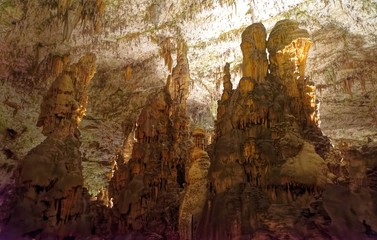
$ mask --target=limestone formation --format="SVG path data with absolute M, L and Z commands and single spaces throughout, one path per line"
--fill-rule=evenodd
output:
M 205 146 L 204 139 L 205 141 L 205 134 L 203 129 L 195 129 L 192 134 L 195 146 L 191 154 L 190 161 L 190 165 L 188 169 L 187 180 L 183 199 L 180 205 L 179 218 L 179 231 L 181 240 L 189 240 L 198 239 L 197 232 L 206 202 L 209 196 L 208 170 L 210 166 L 210 160 L 207 152 L 204 150 Z
M 181 1 L 37 0 L 0 0 L 0 239 L 169 239 L 180 238 L 209 239 L 377 239 L 377 168 L 375 163 L 377 134 L 377 5 L 376 0 L 349 1 L 309 0 L 282 1 L 188 0 Z M 89 104 L 85 104 L 84 93 L 77 84 L 75 63 L 88 51 L 95 53 L 98 72 L 87 88 Z M 170 95 L 169 118 L 149 98 L 157 100 L 168 74 L 165 96 Z M 149 177 L 159 185 L 161 176 L 165 173 L 174 185 L 166 190 L 147 184 Z M 199 165 L 203 159 L 207 161 L 203 148 L 211 159 L 207 177 Z M 285 20 L 274 26 L 276 19 L 289 17 L 298 21 Z M 156 123 L 167 122 L 170 128 L 157 128 Z M 186 42 L 189 49 L 187 56 L 179 42 Z M 250 22 L 264 22 L 247 27 Z M 160 163 L 165 158 L 169 168 Z M 225 87 L 221 94 L 221 79 Z M 203 141 L 203 133 L 209 140 Z
M 295 117 L 299 118 L 299 121 L 305 122 L 309 125 L 311 121 L 309 118 L 315 119 L 315 108 L 314 89 L 309 84 L 309 80 L 305 76 L 305 68 L 307 56 L 312 43 L 306 30 L 299 28 L 297 22 L 290 20 L 284 20 L 277 23 L 270 33 L 267 46 L 270 56 L 270 67 L 271 75 L 281 80 L 290 99 L 288 102 L 290 108 Z
M 242 39 L 241 48 L 243 56 L 242 71 L 243 69 L 243 77 L 252 79 L 258 82 L 264 81 L 267 75 L 268 63 L 266 49 L 266 38 L 267 34 L 264 25 L 260 23 L 256 23 L 246 28 L 242 35 Z
M 197 148 L 201 148 L 199 149 L 205 150 L 206 144 L 206 134 L 204 129 L 200 128 L 195 128 L 193 132 L 192 131 L 192 136 L 194 140 L 194 146 Z
M 221 101 L 225 101 L 229 99 L 233 91 L 233 86 L 231 80 L 230 69 L 230 65 L 231 64 L 227 63 L 226 64 L 224 67 L 223 85 L 223 93 L 221 99 Z
M 189 66 L 188 62 L 187 55 L 188 48 L 185 42 L 178 43 L 177 56 L 177 65 L 173 68 L 172 73 L 172 85 L 171 96 L 173 101 L 173 105 L 179 106 L 186 112 L 186 102 L 188 97 L 189 91 L 189 83 L 190 79 L 189 72 Z
M 150 96 L 138 119 L 135 131 L 136 142 L 133 146 L 132 156 L 128 163 L 117 163 L 118 167 L 110 184 L 110 196 L 113 200 L 114 206 L 114 217 L 113 221 L 118 222 L 118 233 L 133 237 L 137 232 L 146 237 L 155 234 L 172 239 L 178 239 L 178 212 L 180 200 L 180 193 L 185 185 L 185 167 L 189 162 L 189 156 L 192 146 L 189 134 L 189 121 L 186 111 L 186 103 L 188 95 L 188 84 L 189 78 L 187 56 L 187 47 L 182 43 L 178 52 L 177 66 L 174 67 L 171 79 L 172 90 L 168 81 L 167 86 Z
M 61 73 L 53 83 L 44 99 L 44 100 L 41 106 L 41 113 L 36 126 L 42 126 L 44 135 L 48 136 L 52 134 L 60 138 L 63 138 L 74 133 L 86 110 L 85 108 L 88 100 L 86 91 L 91 80 L 95 72 L 95 63 L 96 59 L 94 54 L 87 54 L 80 59 L 78 63 L 66 67 L 66 70 Z M 61 72 L 61 67 L 62 63 L 58 60 L 59 63 L 53 66 L 58 66 L 59 70 L 55 70 L 54 74 Z
M 68 66 L 65 70 L 61 71 L 61 67 L 58 63 L 59 69 L 54 74 L 61 72 L 54 82 L 44 99 L 41 109 L 38 125 L 43 127 L 43 133 L 47 136 L 46 140 L 30 151 L 26 157 L 19 163 L 17 174 L 18 199 L 10 218 L 4 237 L 8 239 L 23 237 L 31 238 L 66 237 L 75 234 L 88 234 L 89 230 L 81 215 L 87 210 L 87 200 L 84 195 L 83 184 L 79 135 L 77 127 L 84 114 L 87 101 L 86 89 L 95 72 L 95 55 L 88 54 L 80 59 L 78 63 Z
M 293 202 L 302 206 L 309 203 L 317 189 L 323 188 L 325 184 L 330 182 L 326 161 L 321 157 L 329 152 L 329 143 L 326 139 L 317 141 L 312 139 L 323 139 L 313 115 L 315 108 L 313 89 L 304 77 L 305 61 L 311 43 L 306 31 L 298 29 L 297 23 L 289 20 L 284 20 L 277 23 L 269 37 L 268 45 L 270 53 L 270 74 L 267 73 L 266 43 L 266 35 L 263 25 L 259 23 L 249 26 L 242 35 L 242 42 L 241 46 L 244 58 L 243 67 L 243 76 L 236 90 L 224 101 L 219 101 L 218 116 L 216 123 L 216 136 L 213 146 L 212 162 L 209 171 L 210 188 L 212 195 L 208 200 L 201 221 L 201 227 L 193 234 L 200 239 L 214 239 L 239 238 L 252 236 L 265 221 L 264 217 L 272 204 L 289 204 Z M 323 142 L 327 147 L 321 156 L 316 151 Z M 229 90 L 224 87 L 224 92 Z

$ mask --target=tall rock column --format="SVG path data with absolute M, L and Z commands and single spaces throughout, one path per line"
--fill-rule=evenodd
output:
M 188 48 L 185 42 L 182 41 L 178 43 L 177 56 L 177 65 L 173 68 L 171 80 L 172 84 L 172 88 L 170 92 L 173 102 L 173 108 L 177 107 L 182 111 L 186 111 L 187 100 L 189 93 L 189 83 L 190 79 L 189 72 L 189 66 L 188 62 L 187 55 Z
M 260 23 L 256 23 L 246 28 L 242 35 L 242 39 L 241 48 L 243 56 L 243 61 L 242 65 L 243 77 L 249 77 L 253 79 L 258 82 L 264 81 L 267 75 L 268 63 L 266 49 L 266 38 L 267 34 L 264 25 Z
M 231 97 L 233 93 L 233 86 L 231 80 L 230 68 L 230 64 L 228 63 L 226 63 L 224 67 L 223 86 L 223 93 L 220 100 L 218 102 L 218 107 L 217 118 L 220 119 L 221 119 L 224 114 L 226 103 Z
M 310 124 L 311 120 L 316 118 L 311 115 L 316 111 L 312 98 L 314 98 L 313 90 L 308 81 L 304 75 L 307 56 L 312 43 L 310 39 L 307 31 L 298 27 L 298 23 L 292 20 L 284 20 L 278 22 L 271 31 L 268 41 L 267 46 L 269 53 L 271 75 L 280 80 L 285 88 L 290 99 L 290 106 L 291 110 L 295 115 L 297 117 L 305 124 Z
M 187 57 L 188 48 L 186 42 L 178 42 L 177 61 L 177 65 L 173 68 L 172 75 L 173 92 L 172 93 L 172 113 L 171 117 L 173 126 L 173 134 L 171 156 L 174 163 L 179 165 L 180 170 L 178 172 L 180 178 L 185 180 L 184 171 L 185 167 L 190 155 L 192 144 L 189 133 L 190 121 L 187 112 L 187 101 L 189 94 L 189 83 L 190 79 L 189 70 L 189 65 Z
M 172 128 L 172 124 L 170 119 L 171 109 L 171 101 L 170 96 L 164 87 L 163 89 L 150 96 L 146 103 L 146 107 L 142 111 L 137 122 L 137 127 L 135 131 L 135 137 L 137 140 L 133 146 L 132 157 L 126 165 L 118 163 L 123 168 L 118 168 L 114 173 L 110 186 L 110 195 L 113 199 L 114 205 L 115 220 L 118 224 L 118 233 L 132 236 L 137 232 L 163 234 L 171 224 L 166 223 L 162 215 L 165 208 L 169 207 L 168 203 L 177 201 L 177 199 L 165 199 L 166 195 L 171 193 L 172 188 L 178 187 L 176 169 L 171 161 L 169 152 L 171 148 Z
M 86 54 L 75 64 L 66 64 L 62 72 L 53 83 L 43 100 L 38 125 L 43 127 L 43 132 L 47 137 L 42 143 L 30 151 L 26 157 L 19 164 L 17 184 L 19 198 L 10 219 L 9 225 L 8 237 L 19 237 L 44 238 L 48 236 L 63 237 L 86 232 L 85 225 L 80 219 L 81 214 L 85 211 L 85 200 L 83 196 L 83 178 L 82 173 L 79 134 L 77 127 L 85 112 L 87 101 L 86 90 L 95 72 L 96 66 L 96 58 L 94 54 Z
M 180 200 L 180 194 L 185 184 L 185 165 L 189 161 L 192 144 L 189 133 L 189 121 L 186 104 L 189 92 L 189 67 L 187 57 L 187 45 L 181 42 L 178 47 L 177 64 L 174 68 L 166 86 L 156 93 L 150 96 L 138 119 L 135 134 L 137 141 L 133 147 L 132 157 L 124 168 L 115 171 L 111 186 L 110 193 L 114 200 L 114 212 L 118 226 L 118 233 L 137 238 L 138 233 L 145 238 L 155 234 L 171 239 L 178 239 L 178 212 Z M 127 175 L 117 171 L 128 171 Z
M 190 167 L 188 167 L 187 185 L 186 185 L 182 202 L 180 206 L 179 219 L 179 231 L 181 240 L 192 240 L 197 239 L 197 231 L 208 197 L 209 192 L 208 171 L 210 164 L 210 160 L 208 154 L 204 149 L 205 133 L 203 129 L 198 128 L 193 131 L 192 136 L 194 139 L 194 147 L 191 153 L 190 160 Z
M 308 32 L 295 29 L 297 25 L 288 20 L 277 22 L 269 38 L 270 64 L 268 70 L 266 51 L 266 36 L 264 26 L 260 23 L 256 23 L 246 28 L 242 35 L 243 75 L 236 89 L 227 97 L 230 88 L 224 86 L 224 100 L 219 100 L 218 115 L 215 126 L 216 136 L 213 143 L 213 151 L 209 173 L 209 197 L 203 212 L 200 227 L 192 234 L 200 239 L 251 239 L 260 228 L 264 227 L 264 223 L 269 222 L 264 217 L 273 203 L 284 205 L 308 203 L 308 199 L 314 196 L 312 189 L 319 188 L 328 182 L 326 161 L 318 155 L 310 141 L 303 133 L 317 131 L 318 128 L 309 129 L 302 122 L 305 118 L 305 95 L 309 90 L 305 88 L 304 69 L 306 55 L 311 43 L 302 32 Z M 225 67 L 224 80 L 229 75 Z M 285 30 L 286 22 L 289 26 Z

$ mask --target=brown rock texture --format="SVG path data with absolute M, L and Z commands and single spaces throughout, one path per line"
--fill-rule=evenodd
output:
M 185 184 L 185 167 L 188 163 L 192 146 L 189 134 L 189 121 L 186 111 L 186 102 L 188 94 L 188 83 L 189 77 L 187 55 L 187 47 L 182 43 L 177 58 L 177 63 L 172 72 L 171 94 L 169 90 L 169 84 L 150 96 L 138 119 L 135 134 L 136 141 L 133 146 L 131 159 L 126 163 L 118 163 L 118 168 L 115 172 L 110 184 L 110 195 L 113 199 L 114 207 L 114 217 L 113 222 L 118 222 L 117 234 L 133 237 L 139 236 L 161 236 L 171 239 L 179 239 L 178 226 L 178 214 L 180 199 L 180 194 Z
M 81 215 L 86 211 L 87 203 L 84 197 L 82 169 L 81 163 L 82 157 L 79 150 L 80 144 L 77 127 L 84 114 L 87 101 L 86 89 L 95 72 L 95 54 L 86 54 L 75 64 L 69 65 L 62 71 L 61 63 L 54 65 L 59 69 L 54 72 L 57 77 L 43 101 L 38 126 L 43 126 L 43 133 L 48 136 L 43 142 L 29 152 L 20 162 L 16 172 L 17 200 L 9 219 L 7 230 L 2 232 L 4 238 L 18 238 L 22 237 L 29 238 L 66 237 L 88 233 L 86 225 L 82 220 Z
M 193 239 L 219 239 L 250 238 L 258 233 L 258 228 L 273 232 L 274 237 L 282 232 L 291 232 L 287 226 L 279 230 L 266 228 L 263 224 L 270 224 L 275 221 L 268 218 L 269 210 L 277 206 L 284 207 L 294 204 L 303 207 L 310 203 L 318 189 L 323 188 L 325 184 L 330 182 L 326 162 L 322 157 L 330 151 L 329 143 L 319 130 L 313 114 L 316 110 L 311 87 L 304 76 L 305 62 L 311 43 L 307 32 L 298 28 L 298 24 L 291 20 L 284 20 L 277 23 L 270 34 L 267 45 L 270 56 L 269 75 L 265 64 L 266 56 L 262 54 L 266 52 L 266 36 L 263 25 L 259 23 L 249 26 L 242 35 L 241 47 L 244 55 L 243 76 L 236 90 L 226 99 L 219 101 L 219 113 L 216 125 L 216 137 L 213 144 L 213 153 L 209 176 L 211 193 L 203 213 L 200 226 Z M 246 45 L 252 43 L 257 47 L 253 52 Z M 328 147 L 321 151 L 321 144 Z M 229 75 L 225 67 L 225 76 Z M 224 91 L 231 92 L 224 87 Z
M 375 239 L 377 236 L 377 217 L 376 213 L 377 205 L 377 193 L 376 189 L 377 171 L 377 145 L 373 142 L 367 144 L 349 147 L 346 147 L 347 143 L 343 142 L 342 156 L 347 164 L 347 168 L 349 175 L 349 181 L 347 185 L 331 185 L 326 187 L 323 196 L 323 206 L 331 219 L 331 223 L 330 228 L 334 235 L 341 239 Z
M 263 81 L 267 75 L 268 63 L 266 49 L 266 38 L 267 34 L 264 25 L 260 23 L 255 24 L 251 25 L 244 30 L 242 34 L 242 39 L 241 48 L 243 56 L 243 64 L 242 68 L 243 72 L 243 77 L 249 77 L 259 82 Z
M 41 111 L 37 126 L 42 126 L 44 135 L 48 136 L 51 134 L 55 135 L 60 138 L 70 135 L 73 135 L 86 110 L 87 100 L 88 102 L 87 89 L 89 84 L 95 73 L 96 64 L 95 66 L 96 58 L 94 54 L 87 54 L 81 58 L 78 63 L 71 65 L 66 65 L 66 69 L 63 70 L 64 64 L 60 59 L 56 60 L 53 66 L 53 74 L 56 75 L 62 72 L 53 83 L 43 101 L 41 107 Z
M 236 107 L 239 103 L 230 97 L 236 92 L 229 85 L 237 86 L 242 74 L 242 50 L 251 57 L 243 59 L 250 66 L 248 75 L 242 82 L 243 93 L 247 95 L 249 90 L 260 93 L 260 82 L 270 81 L 272 66 L 266 71 L 263 43 L 267 44 L 266 37 L 257 39 L 257 35 L 264 35 L 262 26 L 252 26 L 245 33 L 244 49 L 239 48 L 242 31 L 252 22 L 262 21 L 268 34 L 278 20 L 286 18 L 296 19 L 300 27 L 308 30 L 312 42 L 306 66 L 306 92 L 301 92 L 300 80 L 296 78 L 302 65 L 295 56 L 295 46 L 290 46 L 289 37 L 284 33 L 302 32 L 302 37 L 307 38 L 305 31 L 297 30 L 292 22 L 273 31 L 284 41 L 277 65 L 283 75 L 291 74 L 282 87 L 278 84 L 264 91 L 274 90 L 260 96 L 273 98 L 273 111 L 268 106 L 267 119 L 275 121 L 276 136 L 274 142 L 283 158 L 292 158 L 292 163 L 306 163 L 306 155 L 318 159 L 308 141 L 314 145 L 315 152 L 324 159 L 329 170 L 328 178 L 346 188 L 324 191 L 328 195 L 324 203 L 320 198 L 304 211 L 299 222 L 308 221 L 298 229 L 314 224 L 302 233 L 292 229 L 302 209 L 289 205 L 282 209 L 281 205 L 272 203 L 262 223 L 280 233 L 274 238 L 319 238 L 316 234 L 308 235 L 323 228 L 318 222 L 329 224 L 330 218 L 324 214 L 324 209 L 334 208 L 328 214 L 340 234 L 345 219 L 354 225 L 351 229 L 359 234 L 357 238 L 364 238 L 366 231 L 373 239 L 374 223 L 364 211 L 375 212 L 367 201 L 376 201 L 365 194 L 356 197 L 358 191 L 375 190 L 375 167 L 368 163 L 370 148 L 377 139 L 377 88 L 375 83 L 377 74 L 377 4 L 375 0 L 336 1 L 320 0 L 267 1 L 215 0 L 156 1 L 92 0 L 2 0 L 0 4 L 0 232 L 4 233 L 3 223 L 7 222 L 14 198 L 21 194 L 14 192 L 15 178 L 13 172 L 29 152 L 44 141 L 46 137 L 35 125 L 38 118 L 46 135 L 64 136 L 76 128 L 67 119 L 81 115 L 75 109 L 80 100 L 67 94 L 58 94 L 65 104 L 57 104 L 53 96 L 43 108 L 54 109 L 55 117 L 47 109 L 39 120 L 40 108 L 51 86 L 69 82 L 63 79 L 69 76 L 75 86 L 73 77 L 66 69 L 88 51 L 95 53 L 97 58 L 97 73 L 86 90 L 90 100 L 79 126 L 80 136 L 78 144 L 82 157 L 83 184 L 96 201 L 89 205 L 93 214 L 88 221 L 93 220 L 92 232 L 101 233 L 101 237 L 112 239 L 117 227 L 107 189 L 108 182 L 116 168 L 117 183 L 130 178 L 128 171 L 128 160 L 132 158 L 136 122 L 150 94 L 155 93 L 164 86 L 166 77 L 176 64 L 177 47 L 175 41 L 185 41 L 189 50 L 186 57 L 190 63 L 190 93 L 187 100 L 187 108 L 192 126 L 204 127 L 212 138 L 217 107 L 219 123 L 231 105 Z M 286 134 L 279 124 L 285 121 L 286 112 L 295 117 L 293 130 Z M 259 154 L 257 141 L 249 141 L 242 149 L 241 155 Z M 216 104 L 221 96 L 221 69 L 226 62 L 231 63 L 224 75 L 223 104 Z M 342 149 L 343 156 L 339 157 L 321 131 L 328 136 L 335 147 L 340 147 L 346 140 L 348 149 Z M 251 238 L 272 238 L 271 232 L 266 232 L 262 226 Z M 260 106 L 271 105 L 271 101 L 251 99 Z M 352 197 L 344 212 L 338 207 L 350 199 L 344 196 Z M 367 144 L 351 154 L 347 151 L 360 144 Z M 288 165 L 282 168 L 284 174 L 293 173 Z M 205 148 L 212 158 L 214 145 Z M 284 68 L 297 69 L 297 73 L 285 72 Z M 61 83 L 53 82 L 64 71 Z M 173 128 L 187 127 L 186 123 L 176 124 Z M 185 165 L 187 180 L 191 163 Z M 117 191 L 126 187 L 126 182 L 117 186 Z M 251 74 L 256 75 L 254 81 L 246 81 Z M 341 238 L 347 238 L 351 231 L 345 231 Z M 51 147 L 57 151 L 58 142 L 53 142 Z M 172 76 L 170 75 L 170 93 L 172 97 Z M 358 201 L 363 202 L 366 208 L 359 208 Z M 57 153 L 68 160 L 68 154 Z M 300 129 L 304 123 L 311 128 Z M 315 128 L 316 118 L 321 129 Z M 318 106 L 320 113 L 313 107 L 313 103 Z M 332 198 L 342 199 L 331 203 Z M 255 171 L 249 167 L 249 175 Z M 292 92 L 287 95 L 285 88 Z M 259 68 L 252 65 L 258 62 Z M 240 110 L 245 117 L 249 115 Z
M 177 190 L 179 193 L 179 185 L 177 181 L 177 172 L 176 165 L 171 157 L 173 157 L 171 150 L 172 130 L 172 123 L 169 116 L 171 113 L 171 102 L 170 95 L 164 89 L 151 96 L 147 102 L 147 106 L 143 109 L 140 115 L 135 132 L 136 141 L 133 147 L 132 158 L 128 161 L 127 165 L 118 164 L 119 168 L 114 172 L 114 176 L 111 182 L 110 196 L 114 198 L 114 208 L 118 218 L 118 228 L 119 234 L 125 234 L 129 235 L 133 232 L 141 232 L 162 234 L 168 231 L 167 227 L 173 227 L 168 225 L 163 217 L 163 212 L 166 207 L 171 211 L 178 210 L 173 208 L 174 204 L 177 204 L 178 199 Z M 170 224 L 174 224 L 174 219 L 169 219 Z
M 196 128 L 192 133 L 195 145 L 192 151 L 190 159 L 191 163 L 187 169 L 187 182 L 185 187 L 183 200 L 180 205 L 179 218 L 179 231 L 181 240 L 190 239 L 197 239 L 197 232 L 207 200 L 209 196 L 209 191 L 208 170 L 210 166 L 210 159 L 207 152 L 205 150 L 205 139 L 206 135 L 204 129 Z

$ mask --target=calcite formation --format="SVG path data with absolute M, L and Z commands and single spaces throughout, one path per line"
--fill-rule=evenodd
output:
M 190 83 L 187 46 L 182 39 L 175 48 L 162 49 L 162 55 L 170 73 L 166 86 L 156 90 L 155 85 L 150 86 L 150 95 L 134 89 L 144 82 L 137 82 L 139 76 L 147 77 L 146 71 L 140 74 L 140 65 L 128 62 L 116 70 L 118 78 L 110 79 L 96 78 L 93 95 L 100 93 L 90 117 L 84 119 L 92 122 L 81 130 L 92 129 L 97 135 L 86 134 L 89 145 L 80 148 L 80 133 L 77 128 L 86 110 L 87 98 L 86 91 L 95 69 L 95 56 L 89 53 L 76 64 L 71 64 L 68 55 L 61 56 L 49 55 L 32 70 L 36 76 L 33 80 L 44 97 L 38 122 L 47 138 L 43 143 L 33 149 L 25 158 L 17 157 L 7 145 L 2 149 L 5 157 L 21 161 L 15 176 L 17 180 L 17 202 L 9 219 L 7 227 L 0 230 L 2 239 L 34 238 L 39 239 L 103 238 L 108 239 L 286 239 L 372 238 L 376 236 L 375 199 L 376 181 L 375 147 L 372 143 L 360 152 L 349 153 L 345 158 L 353 160 L 346 171 L 347 162 L 334 153 L 329 141 L 317 126 L 318 118 L 314 84 L 305 75 L 305 63 L 311 43 L 307 31 L 300 29 L 295 21 L 285 20 L 277 23 L 267 40 L 266 28 L 260 23 L 250 25 L 242 35 L 241 49 L 243 54 L 242 77 L 237 88 L 233 90 L 229 63 L 224 65 L 223 94 L 219 100 L 214 143 L 207 147 L 207 130 L 198 127 L 190 133 L 190 119 L 186 114 Z M 102 158 L 101 163 L 109 169 L 109 189 L 104 187 L 89 200 L 81 171 L 82 154 L 90 162 L 89 150 Z M 8 97 L 2 102 L 13 111 L 13 118 L 24 114 L 23 102 L 14 102 Z M 19 138 L 24 132 L 11 128 L 4 128 L 7 142 Z M 69 1 L 60 1 L 58 15 L 68 14 Z M 347 92 L 351 91 L 353 80 L 347 77 L 343 85 Z M 173 68 L 172 51 L 177 49 L 177 65 Z M 104 139 L 103 132 L 107 128 L 113 128 Z M 101 10 L 103 1 L 93 1 Z M 100 129 L 98 124 L 112 123 Z M 109 101 L 102 101 L 109 92 Z M 117 128 L 121 134 L 114 136 Z M 357 204 L 365 199 L 365 205 Z M 158 12 L 154 3 L 151 8 Z
M 229 239 L 253 236 L 265 221 L 263 217 L 273 204 L 289 204 L 293 202 L 305 206 L 324 184 L 330 182 L 326 162 L 316 151 L 317 142 L 305 136 L 317 136 L 317 139 L 324 139 L 325 145 L 330 143 L 319 132 L 314 116 L 315 106 L 313 90 L 305 77 L 305 62 L 311 43 L 305 30 L 299 29 L 296 21 L 284 20 L 277 23 L 273 29 L 266 44 L 266 34 L 263 25 L 259 23 L 249 26 L 242 35 L 243 75 L 236 90 L 232 91 L 224 86 L 225 98 L 219 101 L 218 116 L 216 123 L 216 136 L 213 146 L 213 153 L 209 176 L 211 194 L 207 201 L 200 226 L 194 234 L 199 239 Z M 270 65 L 267 70 L 266 45 L 269 52 Z M 224 79 L 229 79 L 226 65 Z
M 62 138 L 73 134 L 75 131 L 85 112 L 88 99 L 86 91 L 90 82 L 94 75 L 95 71 L 95 63 L 96 59 L 94 54 L 87 54 L 81 58 L 78 63 L 70 65 L 66 62 L 66 68 L 63 72 L 62 69 L 64 66 L 60 59 L 57 59 L 54 65 L 53 75 L 62 72 L 53 83 L 43 101 L 41 108 L 41 113 L 36 126 L 43 126 L 43 134 L 47 136 L 52 135 Z
M 366 144 L 343 149 L 343 157 L 349 160 L 349 166 L 347 167 L 349 174 L 349 185 L 332 185 L 327 187 L 323 194 L 323 206 L 331 219 L 331 228 L 335 236 L 341 239 L 375 239 L 377 236 L 375 229 L 377 229 L 376 203 L 377 195 L 376 187 L 377 173 L 377 161 L 376 157 L 377 151 L 377 144 L 373 142 Z
M 150 231 L 160 233 L 164 233 L 167 227 L 162 216 L 163 207 L 171 207 L 165 201 L 172 192 L 179 189 L 179 185 L 177 182 L 177 170 L 175 165 L 170 158 L 172 127 L 172 123 L 170 119 L 171 103 L 170 95 L 164 89 L 150 97 L 146 106 L 140 114 L 135 133 L 137 141 L 133 147 L 132 157 L 125 167 L 119 168 L 115 171 L 110 194 L 114 199 L 114 207 L 118 214 L 119 232 L 123 234 L 130 234 L 134 231 Z M 173 198 L 173 202 L 177 200 Z
M 172 85 L 170 90 L 172 99 L 174 105 L 178 106 L 185 112 L 189 91 L 189 79 L 190 81 L 189 72 L 189 66 L 188 62 L 187 55 L 188 48 L 186 42 L 178 42 L 177 59 L 177 65 L 173 68 L 172 73 Z
M 207 200 L 209 196 L 209 191 L 208 170 L 210 166 L 210 159 L 207 152 L 205 150 L 206 145 L 205 142 L 205 133 L 203 129 L 197 128 L 192 132 L 192 136 L 194 139 L 194 147 L 191 154 L 189 167 L 187 169 L 187 182 L 185 188 L 184 196 L 181 205 L 180 203 L 179 220 L 179 229 L 180 239 L 184 240 L 187 239 L 197 239 L 197 232 Z
M 87 204 L 84 195 L 81 161 L 79 134 L 77 127 L 84 114 L 87 101 L 86 89 L 95 72 L 95 54 L 87 54 L 80 59 L 78 63 L 64 65 L 57 63 L 56 68 L 52 70 L 53 74 L 58 75 L 44 99 L 41 106 L 41 112 L 37 126 L 43 126 L 43 132 L 47 137 L 42 143 L 30 151 L 20 163 L 16 174 L 18 198 L 12 213 L 6 231 L 1 232 L 6 239 L 17 239 L 21 237 L 32 238 L 47 238 L 52 236 L 65 237 L 88 233 L 86 225 L 81 216 L 86 210 Z
M 284 20 L 277 23 L 271 31 L 267 44 L 267 48 L 269 53 L 271 75 L 275 78 L 281 81 L 290 99 L 288 103 L 294 116 L 301 121 L 307 120 L 306 124 L 315 123 L 315 110 L 314 88 L 310 85 L 309 81 L 305 76 L 305 68 L 307 56 L 312 43 L 306 30 L 299 28 L 297 22 L 289 20 Z
M 260 23 L 256 23 L 246 28 L 242 34 L 242 39 L 241 48 L 243 56 L 242 71 L 243 69 L 243 77 L 251 78 L 258 82 L 263 81 L 267 75 L 268 63 L 266 49 L 266 38 L 267 34 L 264 25 Z
M 188 93 L 188 85 L 189 77 L 187 57 L 187 47 L 183 43 L 179 48 L 177 56 L 177 64 L 172 71 L 171 82 L 167 81 L 167 86 L 150 96 L 138 119 L 135 131 L 136 142 L 133 146 L 132 156 L 128 163 L 117 163 L 118 167 L 110 184 L 110 196 L 113 200 L 114 206 L 114 221 L 118 223 L 118 233 L 133 237 L 139 234 L 145 237 L 156 235 L 163 236 L 169 239 L 178 239 L 178 213 L 180 198 L 180 193 L 185 185 L 185 167 L 188 161 L 192 145 L 189 134 L 189 121 L 186 111 L 186 104 Z

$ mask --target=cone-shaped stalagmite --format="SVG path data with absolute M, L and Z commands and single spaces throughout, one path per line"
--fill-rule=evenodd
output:
M 85 211 L 83 192 L 83 183 L 79 135 L 77 127 L 85 112 L 87 101 L 86 90 L 95 72 L 96 67 L 95 63 L 96 57 L 92 54 L 87 54 L 80 59 L 78 63 L 65 66 L 63 71 L 59 70 L 60 74 L 54 82 L 43 100 L 38 125 L 43 127 L 43 133 L 47 136 L 46 140 L 29 152 L 19 165 L 17 184 L 19 191 L 18 201 L 11 216 L 8 229 L 2 233 L 6 233 L 6 239 L 18 239 L 22 236 L 33 238 L 64 237 L 73 234 L 87 233 L 84 222 L 80 217 Z
M 242 34 L 242 39 L 241 48 L 243 56 L 243 61 L 242 65 L 243 77 L 247 77 L 259 82 L 263 81 L 267 75 L 268 63 L 266 49 L 266 38 L 267 34 L 264 25 L 260 23 L 255 23 L 245 29 L 245 30 Z
M 269 48 L 271 65 L 268 74 L 268 64 L 266 52 L 266 32 L 264 27 L 260 22 L 247 27 L 242 35 L 243 75 L 236 90 L 232 91 L 224 85 L 229 75 L 225 70 L 223 99 L 219 101 L 218 112 L 218 118 L 216 122 L 216 137 L 213 144 L 213 154 L 209 174 L 211 196 L 208 200 L 198 230 L 192 234 L 200 239 L 239 239 L 245 237 L 249 239 L 262 224 L 262 214 L 268 210 L 271 203 L 289 203 L 302 196 L 299 190 L 322 185 L 327 181 L 325 161 L 316 153 L 312 144 L 302 135 L 302 131 L 319 133 L 316 123 L 308 119 L 312 128 L 308 128 L 309 124 L 303 123 L 306 116 L 301 114 L 307 111 L 307 84 L 304 76 L 305 62 L 311 42 L 306 31 L 298 29 L 297 23 L 286 20 L 277 23 L 270 36 L 268 44 Z
M 188 161 L 192 145 L 189 134 L 189 119 L 186 112 L 186 103 L 188 95 L 189 71 L 187 56 L 187 44 L 181 43 L 178 48 L 177 63 L 168 79 L 165 87 L 150 96 L 138 119 L 135 134 L 137 141 L 133 147 L 132 157 L 126 165 L 122 163 L 122 167 L 115 171 L 110 187 L 110 195 L 114 200 L 114 221 L 118 223 L 118 232 L 133 237 L 137 234 L 141 234 L 146 238 L 151 235 L 158 235 L 165 236 L 169 239 L 178 239 L 178 212 L 180 200 L 180 194 L 185 184 L 185 166 Z M 127 173 L 119 172 L 120 171 L 127 171 Z

